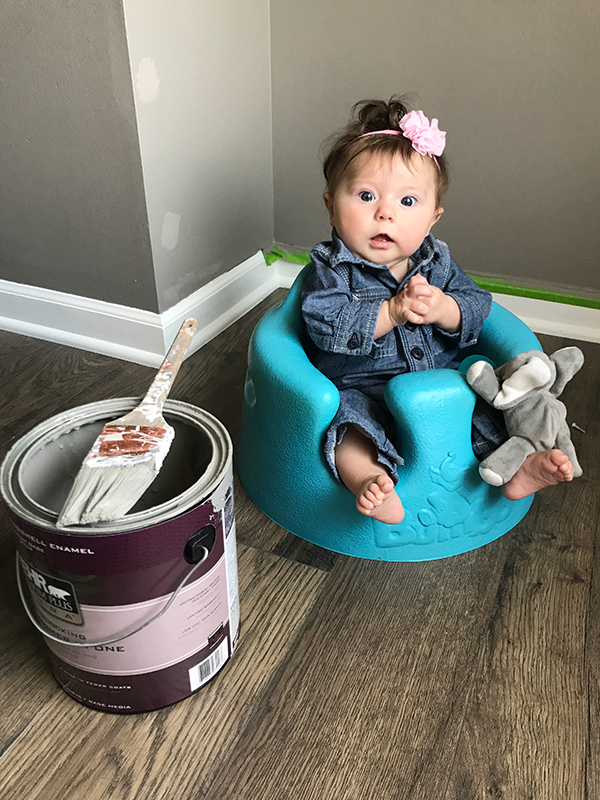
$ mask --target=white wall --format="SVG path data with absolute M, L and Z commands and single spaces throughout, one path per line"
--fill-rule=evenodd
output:
M 273 241 L 273 206 L 269 14 L 269 0 L 195 0 L 124 0 L 124 7 L 159 307 L 163 311 Z

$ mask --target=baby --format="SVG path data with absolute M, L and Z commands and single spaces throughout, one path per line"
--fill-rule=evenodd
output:
M 431 124 L 421 111 L 409 112 L 398 97 L 388 102 L 371 100 L 358 103 L 346 128 L 332 139 L 323 164 L 326 183 L 324 199 L 333 229 L 332 241 L 317 244 L 310 256 L 315 267 L 303 286 L 302 311 L 308 333 L 316 346 L 312 361 L 340 390 L 340 406 L 327 434 L 324 453 L 334 474 L 356 495 L 357 510 L 388 524 L 397 524 L 405 517 L 401 499 L 394 489 L 403 460 L 393 444 L 394 421 L 384 402 L 384 387 L 392 377 L 403 372 L 449 367 L 456 361 L 460 349 L 474 344 L 491 309 L 491 295 L 477 286 L 454 262 L 446 244 L 430 233 L 444 211 L 441 204 L 450 180 L 444 155 L 445 135 L 434 118 Z M 506 497 L 515 501 L 546 486 L 573 479 L 573 464 L 559 449 L 531 454 L 502 490 Z M 473 450 L 480 460 L 508 438 L 501 413 L 478 399 L 473 417 L 472 432 Z

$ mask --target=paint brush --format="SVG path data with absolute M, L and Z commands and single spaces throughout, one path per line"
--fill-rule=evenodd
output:
M 175 339 L 142 402 L 133 410 L 122 417 L 106 424 L 85 458 L 57 521 L 57 528 L 115 520 L 125 515 L 133 506 L 156 477 L 168 452 L 174 436 L 174 430 L 162 416 L 162 408 L 197 327 L 197 321 L 190 317 L 182 325 Z

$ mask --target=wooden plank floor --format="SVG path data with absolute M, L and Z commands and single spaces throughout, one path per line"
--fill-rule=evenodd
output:
M 52 679 L 44 641 L 25 616 L 16 589 L 13 536 L 4 506 L 0 507 L 0 798 L 6 800 L 375 800 L 595 800 L 600 797 L 600 566 L 596 543 L 600 519 L 599 452 L 600 345 L 580 343 L 587 363 L 564 392 L 570 419 L 586 432 L 572 432 L 585 473 L 580 480 L 539 493 L 529 514 L 512 532 L 485 547 L 451 559 L 411 564 L 370 562 L 336 555 L 299 540 L 267 519 L 253 505 L 235 479 L 242 631 L 237 651 L 218 677 L 196 694 L 167 709 L 131 716 L 109 715 L 86 708 L 67 696 Z M 0 426 L 0 456 L 33 425 L 68 407 L 109 397 L 141 395 L 153 374 L 151 369 L 0 331 L 3 398 Z M 201 407 L 222 419 L 237 443 L 248 338 L 259 316 L 284 294 L 281 290 L 184 363 L 172 396 Z M 541 336 L 548 353 L 570 342 Z

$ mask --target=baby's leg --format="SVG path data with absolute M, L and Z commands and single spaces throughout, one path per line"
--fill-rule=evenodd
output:
M 376 450 L 372 441 L 352 425 L 348 425 L 347 429 L 340 444 L 336 448 L 335 455 L 336 467 L 342 481 L 356 496 L 356 505 L 359 512 L 388 524 L 396 524 L 402 521 L 405 514 L 401 501 L 394 489 L 394 485 L 383 465 L 378 462 Z
M 493 471 L 499 458 L 502 468 L 503 454 L 507 454 L 510 462 L 517 463 L 523 459 L 519 469 L 505 484 L 501 485 L 502 479 L 497 475 L 498 481 L 490 480 L 490 476 L 482 476 L 489 483 L 501 487 L 502 493 L 510 500 L 517 500 L 528 496 L 547 486 L 570 480 L 574 477 L 574 465 L 567 454 L 558 449 L 529 453 L 524 441 L 514 437 L 506 441 L 507 435 L 503 419 L 497 410 L 486 404 L 478 398 L 473 418 L 474 434 L 474 453 L 481 458 L 485 452 L 484 447 L 491 447 L 493 452 L 485 457 L 481 467 L 490 467 Z M 505 469 L 499 468 L 498 472 L 503 473 Z
M 530 495 L 541 489 L 558 483 L 571 481 L 574 476 L 574 467 L 568 456 L 560 450 L 554 449 L 546 451 L 531 453 L 525 460 L 517 472 L 507 483 L 502 486 L 502 493 L 510 500 L 518 500 Z

